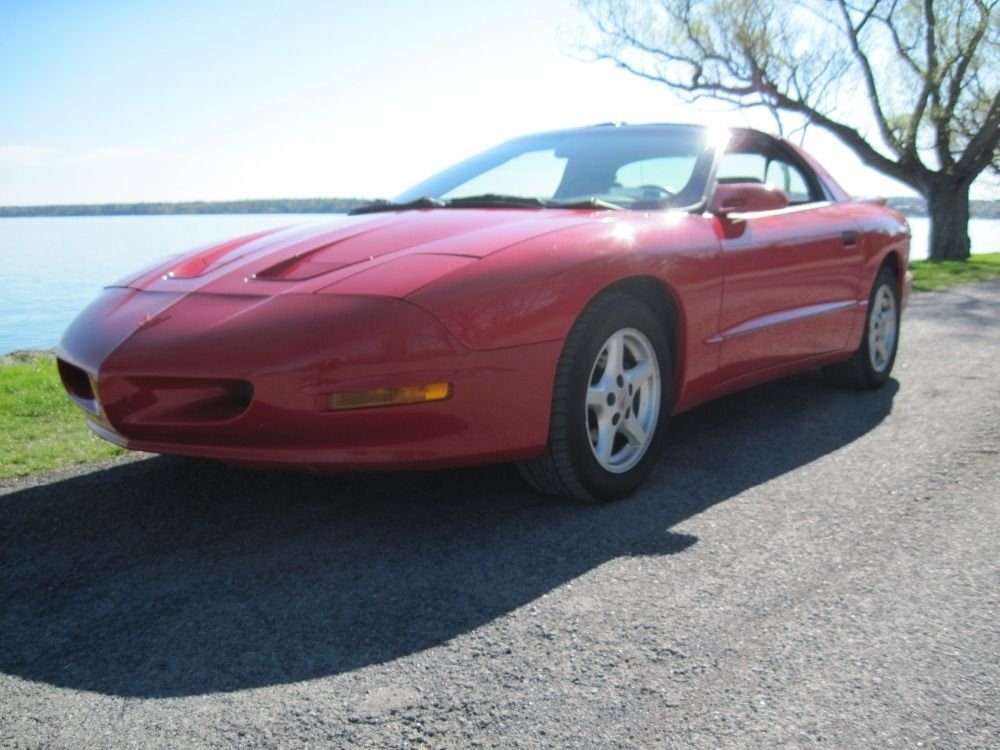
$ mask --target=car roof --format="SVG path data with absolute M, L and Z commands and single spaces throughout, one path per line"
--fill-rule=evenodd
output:
M 611 129 L 618 130 L 643 131 L 671 131 L 702 132 L 710 128 L 704 125 L 680 123 L 643 123 L 639 124 L 622 122 L 605 122 L 571 128 L 565 128 L 537 133 L 531 135 L 549 135 L 578 133 Z
M 592 132 L 609 129 L 634 131 L 640 133 L 666 132 L 670 131 L 676 133 L 702 133 L 706 131 L 716 129 L 724 130 L 740 138 L 758 138 L 775 142 L 785 142 L 782 138 L 759 130 L 743 127 L 719 126 L 689 123 L 667 123 L 663 122 L 649 123 L 631 123 L 620 121 L 610 121 L 583 126 L 526 134 L 518 137 L 529 137 L 563 135 L 578 133 Z

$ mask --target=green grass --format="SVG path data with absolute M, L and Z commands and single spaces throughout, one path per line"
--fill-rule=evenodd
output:
M 1000 277 L 1000 253 L 973 255 L 967 261 L 912 261 L 909 266 L 914 275 L 914 291 L 929 291 L 959 284 L 975 282 Z
M 0 365 L 0 480 L 74 464 L 96 461 L 120 454 L 123 450 L 94 436 L 85 426 L 83 412 L 68 399 L 60 383 L 54 360 L 50 355 L 30 360 Z

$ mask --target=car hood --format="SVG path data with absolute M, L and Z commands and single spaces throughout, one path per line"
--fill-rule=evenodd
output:
M 531 239 L 594 220 L 591 211 L 540 209 L 483 209 L 457 208 L 403 211 L 343 217 L 319 223 L 270 230 L 192 251 L 111 285 L 156 292 L 230 294 L 265 296 L 286 293 L 311 293 L 321 291 L 349 294 L 371 294 L 402 297 L 469 263 Z

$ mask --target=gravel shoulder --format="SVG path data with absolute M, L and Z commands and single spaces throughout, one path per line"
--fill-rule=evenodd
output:
M 812 373 L 737 394 L 673 420 L 670 444 L 648 487 L 628 501 L 595 508 L 561 505 L 532 494 L 508 467 L 407 474 L 320 476 L 240 472 L 197 461 L 145 456 L 0 483 L 0 747 L 673 747 L 996 748 L 1000 719 L 1000 281 L 915 295 L 905 317 L 895 380 L 874 394 L 831 389 Z

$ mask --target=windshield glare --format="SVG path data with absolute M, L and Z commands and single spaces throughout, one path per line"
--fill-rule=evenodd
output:
M 517 196 L 555 202 L 574 203 L 591 199 L 635 209 L 690 207 L 700 202 L 704 194 L 711 158 L 705 131 L 697 127 L 598 127 L 584 130 L 544 134 L 515 139 L 458 164 L 417 185 L 395 198 L 395 202 L 404 203 L 426 196 L 443 200 L 484 195 Z

